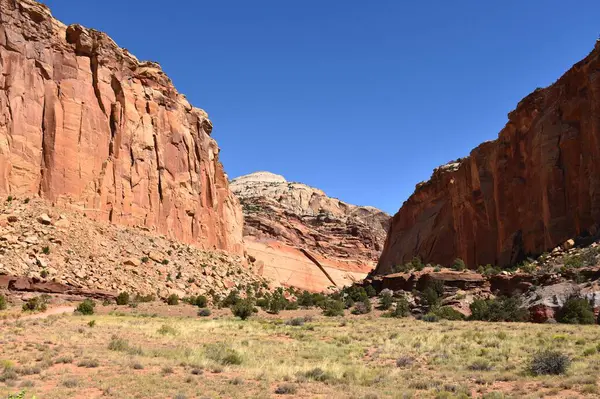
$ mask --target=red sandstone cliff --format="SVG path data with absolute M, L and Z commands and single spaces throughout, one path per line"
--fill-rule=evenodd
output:
M 82 209 L 91 218 L 127 225 L 144 225 L 177 239 L 198 244 L 205 248 L 216 248 L 242 253 L 242 215 L 238 200 L 229 192 L 228 183 L 218 158 L 219 148 L 210 136 L 212 125 L 205 112 L 190 105 L 183 95 L 179 94 L 157 63 L 139 61 L 125 49 L 120 49 L 106 34 L 77 25 L 66 26 L 53 18 L 46 7 L 32 0 L 0 0 L 0 195 L 24 197 L 37 195 L 57 203 Z
M 509 121 L 496 140 L 484 143 L 472 151 L 469 157 L 436 169 L 429 181 L 418 185 L 414 193 L 394 217 L 375 274 L 388 274 L 392 267 L 418 256 L 424 261 L 448 266 L 456 258 L 461 258 L 471 267 L 486 264 L 508 265 L 519 261 L 527 255 L 541 254 L 572 237 L 597 233 L 600 219 L 600 44 L 596 49 L 548 88 L 537 90 L 522 100 L 514 111 L 509 114 Z

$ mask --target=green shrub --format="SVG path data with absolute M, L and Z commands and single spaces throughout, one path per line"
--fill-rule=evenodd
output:
M 76 312 L 83 315 L 90 315 L 94 314 L 95 302 L 90 299 L 86 299 L 78 305 L 76 309 Z
M 305 290 L 298 296 L 297 301 L 299 306 L 306 307 L 311 307 L 315 305 L 314 300 L 313 294 Z
M 4 310 L 7 309 L 7 302 L 6 298 L 2 295 L 0 295 L 0 310 Z
M 438 322 L 440 319 L 436 314 L 432 313 L 427 313 L 421 317 L 421 320 L 427 322 Z
M 241 299 L 230 308 L 234 316 L 238 317 L 243 320 L 245 320 L 251 316 L 254 312 L 254 302 L 250 299 Z
M 411 268 L 414 270 L 419 271 L 423 270 L 424 266 L 424 265 L 419 257 L 414 257 L 410 263 Z
M 468 366 L 468 369 L 474 371 L 489 371 L 493 368 L 492 367 L 488 361 L 483 359 L 480 359 L 476 360 Z
M 234 289 L 234 290 L 230 291 L 228 295 L 221 301 L 220 306 L 223 307 L 230 307 L 235 305 L 240 301 L 242 300 L 240 296 L 238 291 Z
M 444 285 L 443 281 L 437 280 L 432 280 L 427 284 L 426 288 L 422 291 L 421 297 L 425 303 L 427 307 L 431 308 L 435 307 L 439 305 L 444 292 Z
M 207 297 L 203 295 L 199 295 L 197 296 L 196 296 L 194 301 L 192 304 L 200 308 L 206 308 L 208 301 Z
M 209 359 L 214 361 L 219 364 L 223 366 L 232 365 L 238 365 L 242 364 L 243 360 L 242 356 L 236 351 L 228 346 L 224 343 L 219 343 L 215 344 L 210 344 L 205 347 L 205 356 Z
M 595 324 L 595 319 L 591 304 L 584 298 L 569 298 L 561 308 L 556 312 L 556 320 L 561 323 L 572 324 Z
M 368 297 L 373 297 L 377 296 L 377 293 L 373 286 L 369 284 L 365 288 L 365 292 L 366 292 Z
M 407 317 L 410 313 L 409 304 L 406 298 L 402 297 L 397 300 L 396 305 L 389 313 L 389 316 L 398 318 Z
M 129 294 L 126 292 L 122 292 L 117 296 L 116 301 L 117 305 L 128 305 L 130 300 Z
M 343 301 L 333 299 L 329 299 L 323 303 L 323 315 L 328 317 L 343 316 L 345 307 Z
M 139 303 L 153 302 L 156 299 L 154 295 L 150 294 L 146 295 L 142 295 L 136 294 L 134 298 L 134 302 Z
M 39 297 L 33 297 L 28 300 L 23 304 L 22 309 L 23 311 L 40 312 L 45 312 L 47 308 L 47 303 L 48 299 L 47 295 L 43 295 Z
M 384 310 L 389 310 L 393 303 L 393 296 L 392 291 L 388 290 L 383 290 L 380 297 L 379 302 L 379 309 Z
M 530 361 L 529 370 L 533 375 L 558 375 L 566 373 L 567 370 L 571 362 L 569 357 L 557 351 L 547 350 L 535 354 Z
M 167 304 L 172 306 L 174 305 L 178 305 L 179 301 L 179 299 L 178 295 L 174 294 L 172 294 L 168 296 L 167 300 Z
M 334 378 L 332 374 L 318 367 L 313 369 L 309 370 L 304 373 L 304 377 L 308 379 L 320 382 L 325 382 Z
M 276 389 L 275 390 L 275 394 L 282 395 L 293 395 L 297 393 L 297 386 L 290 383 L 284 383 L 279 385 L 278 385 Z
M 273 314 L 278 314 L 280 311 L 285 309 L 289 301 L 284 297 L 282 292 L 276 290 L 273 294 L 270 300 L 267 308 L 267 312 Z
M 466 265 L 464 261 L 462 259 L 458 258 L 452 263 L 454 264 L 450 267 L 453 269 L 459 271 L 465 270 L 466 269 Z
M 211 310 L 207 308 L 200 308 L 198 311 L 198 316 L 203 317 L 207 317 L 211 315 Z
M 43 254 L 47 255 L 50 254 L 50 247 L 48 246 L 44 246 L 42 249 Z
M 470 320 L 476 320 L 498 322 L 502 321 L 513 322 L 527 321 L 529 317 L 529 314 L 527 310 L 521 307 L 521 300 L 515 297 L 500 297 L 493 299 L 476 299 L 470 306 L 471 313 Z
M 431 311 L 441 319 L 452 320 L 464 320 L 464 315 L 455 309 L 451 307 L 447 306 L 443 306 L 433 310 Z

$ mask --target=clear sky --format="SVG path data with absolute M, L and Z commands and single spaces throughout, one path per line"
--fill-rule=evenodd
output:
M 330 195 L 351 203 L 375 206 L 394 214 L 419 181 L 427 180 L 436 166 L 466 155 L 481 142 L 495 138 L 519 100 L 537 87 L 548 86 L 591 50 L 600 31 L 600 1 L 567 2 L 563 0 L 444 1 L 359 0 L 216 0 L 210 1 L 106 0 L 46 0 L 54 15 L 65 23 L 77 23 L 107 32 L 117 43 L 142 59 L 158 61 L 190 103 L 207 111 L 214 125 L 213 135 L 221 146 L 221 159 L 230 178 L 264 169 L 322 189 Z

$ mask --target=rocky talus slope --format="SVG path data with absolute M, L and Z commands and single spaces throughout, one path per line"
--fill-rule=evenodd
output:
M 595 236 L 599 233 L 600 209 L 600 98 L 600 43 L 595 49 L 548 88 L 536 90 L 521 101 L 515 110 L 508 115 L 508 122 L 496 140 L 481 144 L 467 157 L 436 169 L 429 181 L 420 184 L 394 217 L 384 249 L 376 269 L 377 274 L 389 274 L 394 266 L 408 261 L 417 256 L 427 263 L 449 265 L 458 257 L 472 268 L 487 264 L 507 266 L 550 250 L 570 238 Z
M 228 188 L 228 183 L 218 158 L 219 148 L 211 136 L 212 124 L 203 110 L 194 107 L 178 92 L 157 63 L 139 60 L 125 49 L 119 48 L 107 34 L 77 25 L 67 26 L 53 18 L 47 7 L 32 0 L 0 0 L 0 157 L 0 196 L 40 196 L 54 203 L 82 210 L 89 219 L 109 221 L 120 225 L 148 227 L 177 240 L 196 244 L 206 249 L 216 248 L 242 254 L 242 216 L 239 204 Z
M 235 288 L 243 292 L 247 286 L 266 286 L 267 282 L 256 274 L 242 257 L 221 251 L 203 251 L 195 246 L 174 241 L 163 235 L 156 235 L 147 228 L 120 226 L 101 221 L 91 220 L 87 215 L 64 208 L 49 206 L 44 200 L 16 198 L 0 203 L 0 289 L 26 290 L 65 293 L 90 293 L 99 297 L 99 292 L 111 295 L 124 291 L 163 298 L 175 293 L 181 297 L 193 295 L 214 293 L 224 295 Z
M 230 187 L 242 204 L 244 216 L 244 239 L 247 251 L 261 265 L 264 275 L 282 284 L 320 292 L 331 285 L 341 286 L 362 278 L 373 268 L 382 248 L 389 222 L 390 216 L 376 208 L 351 205 L 329 197 L 322 191 L 304 184 L 286 181 L 284 177 L 267 172 L 258 172 L 231 180 Z

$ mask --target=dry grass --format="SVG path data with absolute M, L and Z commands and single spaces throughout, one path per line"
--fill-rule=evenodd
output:
M 0 322 L 0 376 L 4 370 L 6 378 L 0 384 L 0 398 L 25 389 L 29 398 L 33 393 L 39 398 L 94 397 L 135 398 L 212 397 L 241 398 L 285 397 L 288 386 L 296 391 L 287 397 L 358 398 L 417 397 L 458 398 L 467 396 L 492 398 L 557 396 L 581 397 L 598 395 L 597 376 L 600 369 L 600 353 L 595 349 L 600 333 L 597 326 L 579 326 L 468 322 L 427 323 L 410 319 L 387 319 L 369 315 L 344 319 L 317 317 L 301 326 L 286 325 L 289 315 L 282 311 L 279 319 L 257 317 L 244 322 L 222 315 L 217 318 L 164 317 L 145 317 L 137 315 L 52 316 L 46 319 Z M 569 355 L 573 361 L 568 373 L 562 376 L 534 377 L 526 373 L 529 358 L 544 347 L 559 350 Z M 97 320 L 93 329 L 88 326 L 89 320 Z M 398 359 L 412 359 L 404 362 L 398 367 Z

